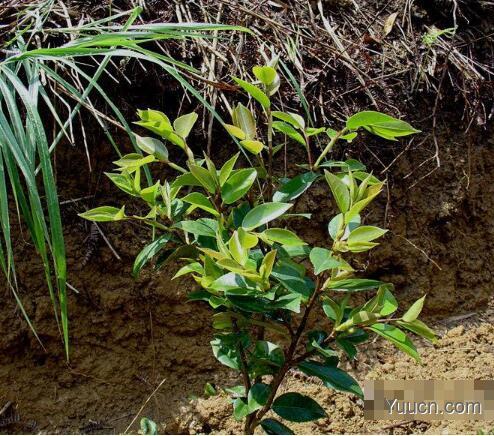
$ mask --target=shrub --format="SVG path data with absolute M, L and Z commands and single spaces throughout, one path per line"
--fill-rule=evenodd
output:
M 137 220 L 154 228 L 156 238 L 137 255 L 133 268 L 134 276 L 153 258 L 158 268 L 178 259 L 185 262 L 174 277 L 191 275 L 198 287 L 188 294 L 189 301 L 203 301 L 213 309 L 212 324 L 217 333 L 211 342 L 213 354 L 222 364 L 239 372 L 242 384 L 224 389 L 232 396 L 234 418 L 245 421 L 245 433 L 253 433 L 259 424 L 268 434 L 288 434 L 292 431 L 276 419 L 265 417 L 270 410 L 287 421 L 302 422 L 323 418 L 327 414 L 315 400 L 295 391 L 276 395 L 289 370 L 295 368 L 310 376 L 316 376 L 329 388 L 363 397 L 358 382 L 339 366 L 340 354 L 355 360 L 358 345 L 368 340 L 372 333 L 380 335 L 419 362 L 419 354 L 405 330 L 434 342 L 434 333 L 418 319 L 425 297 L 420 298 L 401 316 L 394 315 L 398 308 L 391 284 L 355 275 L 349 255 L 371 250 L 386 230 L 362 223 L 362 213 L 381 191 L 384 185 L 357 160 L 336 161 L 326 159 L 337 141 L 352 142 L 362 129 L 389 141 L 418 132 L 407 123 L 375 111 L 360 112 L 348 118 L 340 130 L 308 127 L 301 115 L 272 109 L 272 98 L 279 86 L 279 77 L 273 65 L 254 67 L 255 83 L 235 78 L 236 83 L 261 105 L 266 123 L 265 136 L 259 134 L 260 127 L 253 113 L 239 102 L 231 112 L 232 124 L 224 124 L 227 131 L 238 140 L 241 147 L 257 158 L 257 166 L 239 167 L 240 153 L 234 155 L 219 169 L 208 155 L 197 159 L 186 140 L 198 116 L 193 113 L 181 116 L 172 123 L 164 113 L 154 110 L 140 110 L 138 124 L 183 150 L 187 168 L 170 161 L 165 142 L 154 138 L 137 136 L 137 143 L 145 155 L 129 154 L 115 162 L 118 170 L 107 175 L 121 190 L 144 201 L 148 212 L 142 216 L 126 216 L 124 207 L 102 206 L 80 215 L 87 219 L 97 221 Z M 294 201 L 320 180 L 327 185 L 339 212 L 328 223 L 328 242 L 322 247 L 310 246 L 288 226 L 294 218 L 311 220 L 309 214 L 293 212 Z M 284 144 L 276 135 L 289 137 L 289 147 L 304 146 L 308 163 L 297 165 L 301 173 L 290 179 L 280 178 L 273 172 L 273 160 Z M 141 168 L 155 162 L 169 166 L 179 174 L 171 180 L 157 181 L 153 186 L 141 187 Z M 327 138 L 327 144 L 314 160 L 310 142 L 314 137 Z M 309 316 L 321 308 L 325 318 L 317 329 L 310 329 Z M 374 296 L 364 304 L 352 303 L 352 294 L 372 291 Z

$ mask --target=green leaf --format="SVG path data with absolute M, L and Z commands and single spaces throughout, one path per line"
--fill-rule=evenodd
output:
M 201 184 L 209 193 L 214 194 L 216 191 L 217 186 L 215 180 L 208 170 L 204 168 L 194 164 L 189 164 L 189 168 L 192 174 Z
M 350 232 L 348 239 L 348 243 L 349 245 L 362 242 L 369 242 L 375 240 L 383 235 L 388 231 L 374 226 L 362 226 L 357 228 Z
M 276 420 L 271 418 L 267 418 L 260 422 L 260 424 L 264 431 L 269 435 L 294 435 L 295 433 L 290 429 L 286 426 L 280 422 Z
M 261 237 L 265 237 L 268 241 L 273 242 L 277 242 L 283 245 L 290 246 L 294 246 L 307 245 L 303 240 L 298 237 L 295 233 L 291 231 L 286 229 L 276 228 L 268 229 L 261 233 Z
M 323 310 L 327 317 L 335 322 L 336 328 L 340 323 L 343 317 L 343 310 L 338 303 L 333 300 L 327 296 L 322 296 L 322 306 Z
M 175 224 L 173 227 L 181 229 L 186 232 L 194 234 L 196 237 L 199 236 L 216 237 L 218 225 L 216 221 L 208 218 L 201 218 L 194 221 L 191 220 L 181 221 Z
M 417 319 L 411 322 L 397 321 L 397 324 L 406 329 L 428 340 L 433 343 L 437 343 L 437 338 L 433 330 L 429 328 L 426 324 L 421 321 Z
M 254 377 L 264 375 L 271 375 L 277 372 L 284 363 L 285 359 L 283 351 L 280 347 L 273 343 L 266 341 L 257 341 L 250 360 L 249 369 L 250 374 Z
M 197 192 L 193 192 L 182 198 L 182 202 L 183 201 L 190 204 L 194 208 L 199 208 L 208 212 L 215 216 L 219 216 L 219 214 L 214 207 L 208 198 L 203 194 Z
M 225 334 L 223 335 L 216 335 L 214 340 L 210 342 L 212 347 L 213 353 L 215 357 L 219 362 L 228 367 L 233 369 L 240 370 L 241 360 L 239 349 L 240 344 L 245 348 L 249 343 L 249 338 L 245 335 Z
M 285 183 L 274 193 L 273 197 L 273 201 L 278 202 L 287 202 L 299 197 L 302 194 L 309 188 L 318 177 L 318 175 L 312 172 L 308 172 L 297 176 Z
M 363 310 L 361 310 L 356 313 L 350 316 L 350 318 L 340 325 L 334 330 L 339 331 L 343 331 L 347 330 L 351 327 L 359 325 L 359 326 L 363 326 L 375 323 L 379 318 L 378 314 Z
M 285 122 L 290 124 L 297 129 L 302 129 L 302 131 L 305 127 L 305 123 L 304 119 L 300 115 L 288 112 L 274 111 L 273 110 L 272 115 L 273 117 L 281 120 Z
M 177 272 L 172 278 L 172 280 L 185 275 L 187 274 L 194 273 L 194 272 L 202 275 L 204 272 L 204 270 L 202 266 L 199 262 L 194 262 L 180 268 Z
M 220 186 L 221 188 L 230 176 L 233 169 L 239 156 L 240 152 L 236 154 L 225 163 L 222 167 L 219 174 L 219 180 Z
M 343 279 L 341 280 L 332 280 L 328 281 L 326 288 L 329 289 L 347 291 L 360 291 L 364 290 L 377 288 L 385 283 L 377 280 L 367 279 Z
M 257 177 L 257 173 L 255 169 L 251 168 L 248 168 L 237 171 L 232 175 L 228 179 L 223 186 L 221 190 L 221 195 L 223 202 L 227 204 L 231 204 L 235 202 L 244 196 L 249 190 Z
M 247 150 L 253 154 L 257 155 L 258 154 L 264 149 L 264 144 L 261 142 L 257 140 L 250 139 L 247 139 L 240 141 L 240 144 Z
M 252 97 L 256 100 L 266 109 L 270 108 L 271 103 L 269 98 L 260 88 L 239 78 L 233 77 L 233 80 L 242 88 Z
M 379 335 L 393 343 L 399 349 L 409 355 L 413 358 L 420 363 L 420 358 L 418 353 L 414 345 L 407 335 L 401 330 L 391 325 L 387 324 L 378 323 L 370 326 L 369 329 L 373 331 Z
M 132 276 L 137 277 L 142 269 L 146 264 L 150 260 L 166 245 L 171 238 L 171 234 L 164 234 L 149 244 L 145 246 L 137 256 L 134 262 L 132 270 Z
M 306 146 L 306 142 L 303 136 L 291 125 L 287 123 L 280 121 L 276 121 L 272 123 L 272 125 L 273 129 L 278 131 L 284 134 L 298 142 L 303 145 Z
M 180 175 L 175 179 L 171 185 L 172 188 L 178 188 L 184 186 L 202 186 L 202 184 L 197 180 L 193 174 L 189 172 L 190 173 L 185 173 Z
M 108 206 L 102 206 L 90 210 L 83 213 L 78 214 L 80 217 L 90 221 L 102 222 L 117 221 L 122 220 L 126 218 L 125 211 L 125 206 L 119 209 L 119 208 Z
M 269 66 L 254 66 L 252 70 L 256 78 L 262 83 L 267 86 L 271 85 L 275 79 L 277 75 L 276 70 L 273 68 Z
M 294 293 L 301 295 L 304 301 L 307 301 L 314 291 L 314 283 L 310 280 L 304 277 L 301 277 L 298 271 L 287 263 L 282 262 L 278 262 L 278 264 L 274 267 L 271 275 L 283 285 L 287 289 Z
M 244 399 L 240 398 L 236 398 L 233 403 L 234 413 L 234 418 L 238 421 L 240 421 L 246 417 L 250 413 L 249 408 L 247 404 Z
M 156 423 L 150 419 L 146 417 L 142 417 L 140 421 L 140 433 L 144 435 L 157 435 L 158 433 L 158 429 Z
M 131 153 L 124 156 L 119 160 L 112 162 L 121 168 L 125 169 L 130 172 L 133 172 L 140 167 L 152 162 L 155 160 L 155 157 L 152 155 L 145 156 L 145 157 L 140 154 L 136 153 Z
M 226 291 L 238 288 L 255 289 L 255 285 L 240 275 L 231 272 L 226 274 L 225 274 L 215 280 L 209 287 L 214 290 L 222 291 Z
M 240 103 L 232 110 L 232 118 L 233 124 L 246 134 L 246 139 L 254 139 L 256 136 L 256 123 L 253 115 L 251 111 L 246 107 Z
M 251 388 L 248 393 L 247 402 L 249 410 L 249 413 L 251 413 L 262 408 L 266 403 L 271 391 L 271 389 L 269 385 L 262 383 L 255 383 Z
M 273 411 L 282 418 L 294 422 L 306 422 L 315 420 L 326 417 L 326 413 L 318 403 L 310 397 L 297 393 L 286 393 L 276 398 L 272 406 Z
M 168 162 L 168 158 L 169 154 L 167 149 L 163 142 L 155 138 L 149 137 L 142 137 L 136 134 L 136 143 L 139 148 L 146 153 L 154 156 L 158 160 L 164 162 Z
M 265 203 L 258 206 L 248 212 L 244 218 L 242 223 L 242 227 L 247 230 L 252 230 L 275 219 L 284 214 L 287 210 L 293 206 L 292 204 L 276 202 L 270 203 Z
M 233 136 L 241 140 L 247 139 L 246 138 L 247 136 L 245 132 L 240 128 L 236 126 L 228 124 L 224 124 L 225 129 Z
M 318 377 L 324 382 L 325 386 L 340 391 L 348 392 L 356 395 L 361 398 L 363 398 L 363 393 L 357 381 L 346 372 L 334 366 L 320 363 L 316 361 L 303 361 L 298 366 L 299 369 L 308 375 Z
M 349 130 L 355 130 L 362 127 L 372 133 L 385 139 L 395 140 L 395 138 L 409 135 L 420 132 L 409 124 L 403 121 L 382 113 L 374 111 L 363 111 L 354 115 L 347 120 L 346 125 Z
M 338 207 L 343 214 L 348 211 L 350 207 L 351 203 L 351 199 L 350 194 L 348 188 L 342 180 L 333 174 L 325 170 L 325 177 L 329 185 L 333 195 Z
M 336 268 L 341 265 L 341 262 L 336 259 L 332 257 L 332 251 L 323 248 L 315 247 L 311 250 L 309 258 L 314 268 L 314 274 L 318 275 L 326 270 Z
M 415 302 L 413 304 L 402 317 L 402 320 L 409 323 L 414 321 L 417 319 L 421 312 L 424 304 L 425 299 L 425 295 L 419 299 Z
M 186 139 L 188 136 L 199 116 L 194 112 L 178 117 L 173 123 L 173 126 L 175 131 L 181 138 Z

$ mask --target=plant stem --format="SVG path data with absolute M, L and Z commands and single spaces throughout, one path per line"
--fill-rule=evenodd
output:
M 278 389 L 284 379 L 287 372 L 295 365 L 299 362 L 299 358 L 294 359 L 294 355 L 299 341 L 305 330 L 309 316 L 316 302 L 321 290 L 319 287 L 320 280 L 317 276 L 315 289 L 307 305 L 300 323 L 292 339 L 286 355 L 286 359 L 284 364 L 275 376 L 270 384 L 270 394 L 264 406 L 257 413 L 252 415 L 253 417 L 248 427 L 246 422 L 246 434 L 253 434 L 255 429 L 266 413 L 270 410 Z
M 302 129 L 303 136 L 306 143 L 306 147 L 308 160 L 309 167 L 312 171 L 313 167 L 312 160 L 312 155 L 310 147 L 310 140 L 309 138 L 303 130 Z
M 347 131 L 347 128 L 345 127 L 334 136 L 330 141 L 326 147 L 316 161 L 314 165 L 314 169 L 318 168 L 322 160 L 331 150 L 339 138 L 344 135 Z
M 266 109 L 267 117 L 267 126 L 268 130 L 267 132 L 268 154 L 268 168 L 267 181 L 268 185 L 267 190 L 267 196 L 269 201 L 271 201 L 272 192 L 273 168 L 272 169 L 273 161 L 273 139 L 272 128 L 273 120 L 272 113 L 270 108 Z

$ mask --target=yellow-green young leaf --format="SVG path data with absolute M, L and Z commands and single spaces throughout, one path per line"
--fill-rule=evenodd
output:
M 125 206 L 119 209 L 115 207 L 107 206 L 101 206 L 82 213 L 78 215 L 87 220 L 91 221 L 102 222 L 117 221 L 122 220 L 126 218 L 125 213 Z
M 193 113 L 186 114 L 179 117 L 174 121 L 173 126 L 175 131 L 179 136 L 183 138 L 187 138 L 194 125 L 198 118 L 198 116 L 195 112 L 191 112 Z
M 206 155 L 205 156 L 205 160 L 207 168 L 212 179 L 214 180 L 215 186 L 218 186 L 219 184 L 219 180 L 217 171 L 215 166 L 212 160 Z
M 216 192 L 216 188 L 217 186 L 215 181 L 208 170 L 197 165 L 193 164 L 189 164 L 189 168 L 192 174 L 201 184 L 207 191 L 213 194 Z
M 134 135 L 136 136 L 136 143 L 139 148 L 146 153 L 154 156 L 158 160 L 164 162 L 168 162 L 168 151 L 166 147 L 163 142 L 155 138 L 149 137 L 142 137 L 138 135 Z
M 402 351 L 409 355 L 413 358 L 420 363 L 420 357 L 415 346 L 406 334 L 401 330 L 396 327 L 388 324 L 377 323 L 370 326 L 369 329 L 391 342 L 398 348 Z
M 248 258 L 248 253 L 247 249 L 243 247 L 241 242 L 237 231 L 234 232 L 228 243 L 229 249 L 230 254 L 232 255 L 233 259 L 243 266 L 246 262 Z
M 309 257 L 312 264 L 314 268 L 314 273 L 317 275 L 329 269 L 339 268 L 341 262 L 337 259 L 332 257 L 332 252 L 326 249 L 318 247 L 314 247 L 311 251 Z
M 293 113 L 289 112 L 273 111 L 272 114 L 273 117 L 281 120 L 285 122 L 290 124 L 297 129 L 305 130 L 305 123 L 304 119 L 300 115 Z M 324 131 L 324 128 L 322 128 L 321 131 Z
M 242 88 L 252 97 L 262 105 L 265 109 L 269 108 L 271 103 L 269 98 L 261 89 L 256 86 L 241 79 L 233 77 L 233 80 Z
M 348 239 L 348 244 L 350 245 L 354 243 L 370 242 L 384 235 L 388 231 L 374 226 L 360 226 L 350 232 Z
M 246 137 L 245 139 L 254 139 L 256 136 L 256 123 L 253 115 L 249 109 L 239 102 L 232 112 L 232 121 L 234 125 L 245 133 Z
M 378 243 L 370 242 L 355 242 L 347 245 L 348 250 L 352 252 L 357 253 L 368 251 L 373 248 L 379 245 Z
M 172 280 L 185 275 L 193 273 L 202 274 L 204 274 L 204 270 L 202 266 L 199 262 L 194 262 L 180 268 L 177 272 L 172 278 Z
M 154 185 L 143 189 L 140 191 L 140 195 L 143 200 L 153 205 L 156 203 L 156 199 L 158 194 L 158 191 L 160 187 L 160 183 L 158 182 L 157 181 Z
M 214 207 L 208 198 L 204 195 L 197 192 L 193 192 L 182 198 L 182 201 L 191 204 L 191 208 L 189 208 L 188 213 L 192 212 L 195 208 L 199 208 L 208 212 L 215 216 L 219 216 L 219 213 Z
M 220 171 L 219 177 L 219 181 L 220 187 L 222 187 L 229 177 L 234 167 L 239 156 L 240 152 L 238 152 L 223 165 Z
M 343 323 L 336 328 L 336 331 L 344 331 L 354 326 L 363 326 L 375 323 L 379 318 L 378 314 L 370 312 L 364 311 L 360 311 L 355 314 L 351 316 L 348 320 Z
M 325 170 L 325 177 L 334 197 L 338 207 L 342 213 L 346 213 L 349 209 L 351 205 L 350 193 L 347 187 L 338 177 L 331 173 Z
M 259 238 L 254 234 L 245 231 L 241 226 L 238 230 L 239 237 L 242 245 L 243 246 L 248 249 L 254 248 L 258 244 L 259 240 Z
M 166 131 L 161 134 L 161 136 L 165 139 L 166 139 L 174 144 L 178 146 L 182 149 L 185 150 L 185 142 L 183 138 L 176 133 L 172 131 Z
M 105 173 L 106 176 L 120 189 L 130 195 L 135 196 L 137 195 L 133 187 L 133 181 L 130 175 L 126 170 L 121 173 Z
M 272 250 L 266 254 L 263 260 L 259 271 L 261 276 L 263 279 L 267 279 L 270 275 L 272 271 L 276 258 L 277 250 Z
M 247 139 L 246 138 L 246 134 L 243 130 L 238 127 L 234 125 L 228 124 L 224 124 L 225 129 L 233 136 L 241 140 Z
M 255 207 L 246 214 L 244 218 L 242 223 L 242 227 L 247 230 L 252 230 L 275 219 L 284 214 L 287 210 L 294 205 L 287 203 L 265 203 Z
M 298 237 L 295 233 L 291 231 L 286 229 L 277 228 L 267 229 L 261 234 L 266 237 L 269 241 L 273 242 L 277 242 L 283 245 L 290 246 L 294 246 L 307 245 L 303 240 Z
M 417 319 L 421 312 L 424 304 L 425 299 L 425 295 L 419 299 L 415 302 L 412 305 L 403 316 L 402 320 L 406 322 L 412 322 Z
M 345 224 L 347 224 L 361 212 L 375 197 L 379 194 L 380 190 L 378 192 L 368 196 L 366 198 L 355 203 L 345 215 Z
M 148 109 L 146 110 L 137 110 L 137 114 L 142 121 L 145 122 L 154 123 L 155 125 L 159 125 L 163 128 L 168 130 L 172 130 L 172 126 L 170 121 L 166 114 L 162 112 L 157 110 Z M 139 122 L 135 123 L 138 124 Z
M 129 172 L 134 172 L 138 168 L 154 161 L 155 161 L 155 157 L 153 155 L 143 156 L 137 153 L 131 153 L 124 156 L 118 160 L 113 162 L 113 163 L 121 168 L 125 169 Z
M 257 155 L 258 154 L 263 150 L 264 146 L 265 145 L 261 142 L 256 140 L 249 140 L 248 139 L 240 141 L 240 144 L 247 150 L 252 153 Z
M 256 78 L 262 83 L 267 86 L 271 85 L 272 83 L 275 79 L 277 74 L 275 69 L 269 66 L 254 66 L 252 70 Z
M 229 178 L 223 186 L 221 190 L 221 195 L 223 202 L 227 204 L 231 204 L 243 197 L 249 190 L 254 182 L 256 178 L 257 174 L 256 170 L 252 168 L 246 168 L 236 172 L 231 176 Z

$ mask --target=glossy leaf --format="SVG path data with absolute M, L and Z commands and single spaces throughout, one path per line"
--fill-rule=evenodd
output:
M 79 216 L 89 221 L 102 222 L 117 221 L 122 220 L 126 218 L 125 213 L 125 206 L 119 209 L 119 208 L 108 206 L 101 206 L 79 214 Z
M 236 172 L 232 175 L 228 179 L 223 186 L 221 190 L 221 195 L 223 202 L 227 204 L 231 204 L 235 202 L 241 198 L 249 191 L 257 176 L 256 170 L 252 168 L 246 168 L 248 169 L 243 169 Z
M 260 424 L 263 430 L 269 435 L 294 435 L 295 433 L 290 429 L 286 426 L 280 422 L 272 418 L 268 418 L 261 421 Z
M 238 158 L 240 153 L 237 153 L 224 164 L 221 169 L 219 175 L 219 182 L 221 188 L 227 180 L 230 176 Z
M 329 172 L 325 170 L 325 177 L 329 185 L 332 192 L 334 198 L 340 211 L 343 213 L 347 212 L 349 210 L 351 203 L 350 193 L 347 186 L 342 182 L 340 178 Z
M 194 208 L 199 208 L 208 212 L 215 216 L 219 216 L 219 212 L 215 209 L 210 200 L 203 194 L 197 192 L 193 192 L 182 198 L 182 202 L 183 201 L 190 204 Z
M 272 125 L 273 129 L 278 131 L 284 134 L 293 139 L 299 143 L 305 146 L 306 146 L 306 142 L 303 136 L 291 125 L 287 123 L 280 121 L 275 121 Z
M 374 111 L 363 111 L 354 115 L 347 120 L 346 125 L 348 129 L 353 130 L 363 127 L 370 132 L 385 139 L 395 140 L 397 137 L 406 136 L 420 132 L 409 124 L 403 121 L 382 113 Z
M 285 229 L 277 228 L 272 228 L 264 231 L 261 235 L 271 242 L 277 242 L 283 245 L 290 246 L 295 246 L 306 245 L 306 243 L 301 239 L 293 232 L 289 230 Z
M 333 365 L 325 364 L 315 361 L 304 361 L 299 364 L 298 368 L 308 375 L 317 377 L 321 379 L 327 387 L 340 391 L 348 392 L 356 395 L 361 398 L 363 398 L 363 393 L 357 381 L 347 373 Z
M 312 172 L 308 172 L 297 176 L 280 186 L 278 190 L 274 193 L 273 197 L 273 201 L 278 202 L 287 202 L 299 197 L 302 194 L 309 188 L 318 177 L 318 175 Z
M 254 66 L 252 70 L 256 78 L 262 83 L 267 86 L 271 85 L 275 79 L 277 75 L 276 70 L 273 68 L 269 66 Z
M 192 174 L 207 191 L 213 195 L 216 191 L 216 187 L 217 187 L 215 179 L 208 170 L 204 168 L 194 164 L 189 164 L 189 168 Z
M 391 325 L 387 324 L 378 323 L 370 326 L 369 329 L 391 342 L 398 348 L 402 351 L 409 355 L 413 358 L 420 363 L 420 358 L 418 353 L 414 345 L 407 335 L 401 330 Z
M 328 282 L 326 288 L 331 289 L 345 291 L 359 291 L 377 288 L 384 283 L 378 280 L 366 279 L 343 279 L 341 280 L 332 280 Z
M 173 126 L 175 131 L 178 135 L 184 139 L 188 137 L 192 129 L 198 118 L 198 116 L 195 112 L 191 112 L 193 113 L 186 114 L 179 117 L 173 122 Z
M 137 277 L 144 266 L 155 256 L 162 250 L 171 238 L 171 234 L 164 234 L 149 244 L 145 246 L 137 256 L 134 262 L 132 269 L 132 276 Z
M 247 230 L 252 230 L 277 218 L 285 213 L 288 209 L 292 207 L 292 204 L 277 202 L 273 202 L 271 203 L 265 203 L 258 206 L 248 212 L 244 218 L 242 223 L 242 227 Z
M 415 302 L 412 305 L 403 316 L 402 319 L 404 322 L 408 322 L 408 323 L 412 322 L 416 320 L 420 314 L 422 310 L 426 296 L 425 295 L 419 299 Z
M 263 407 L 266 403 L 268 398 L 271 391 L 270 386 L 264 383 L 255 383 L 251 388 L 248 393 L 247 402 L 249 410 L 249 414 Z
M 332 251 L 323 248 L 315 247 L 310 251 L 310 260 L 314 268 L 314 273 L 317 275 L 329 269 L 337 268 L 341 263 L 336 259 L 332 257 Z
M 258 154 L 264 149 L 264 144 L 261 142 L 257 140 L 250 139 L 247 139 L 240 141 L 240 144 L 247 150 L 253 154 L 257 155 Z
M 265 109 L 269 108 L 271 103 L 269 98 L 261 89 L 254 85 L 239 78 L 232 77 L 234 78 L 232 79 L 252 97 L 260 103 Z
M 134 135 L 136 136 L 136 143 L 139 148 L 146 153 L 154 156 L 158 160 L 164 162 L 168 162 L 168 151 L 166 147 L 163 142 L 155 138 L 149 137 L 142 137 L 138 135 Z
M 273 411 L 282 418 L 294 422 L 306 422 L 315 420 L 326 417 L 326 413 L 318 403 L 310 397 L 294 392 L 292 393 L 286 393 L 276 398 L 272 406 Z

